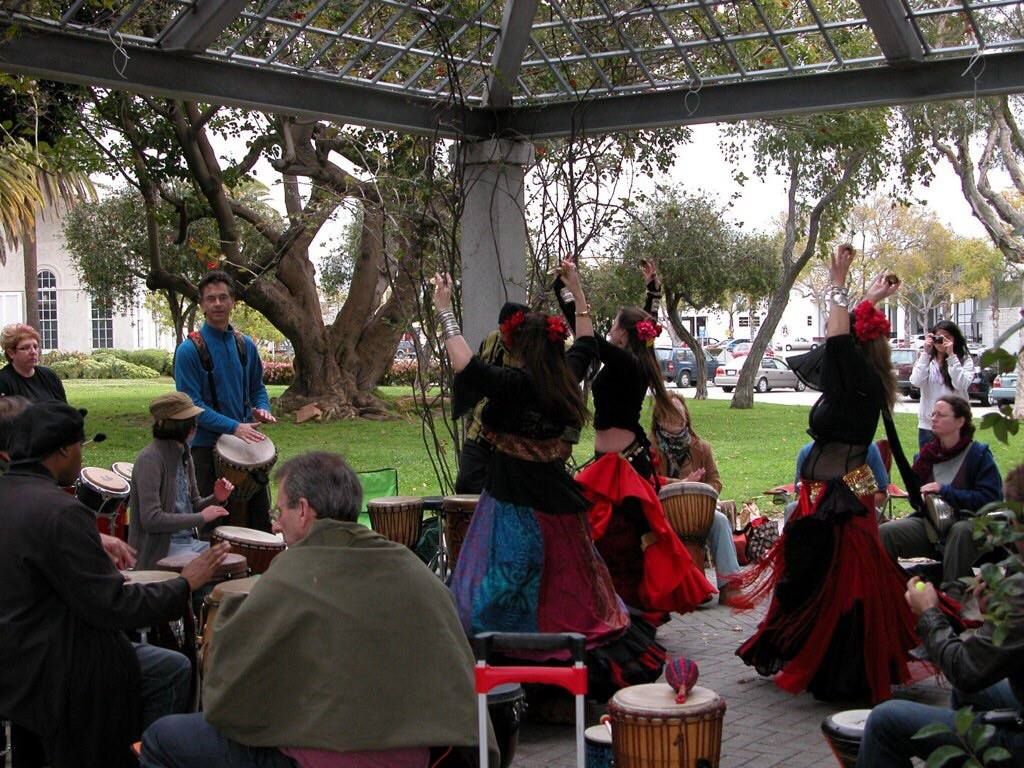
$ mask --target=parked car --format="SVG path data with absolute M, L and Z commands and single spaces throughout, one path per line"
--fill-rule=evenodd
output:
M 1013 404 L 1015 402 L 1018 374 L 1013 372 L 1000 374 L 993 380 L 989 393 L 989 397 L 994 404 L 999 405 Z
M 735 338 L 724 342 L 721 346 L 721 350 L 726 353 L 735 354 L 733 351 L 737 346 L 743 344 L 750 345 L 751 340 L 746 338 Z M 748 348 L 749 352 L 749 345 Z
M 732 359 L 744 357 L 750 353 L 752 346 L 752 342 L 746 341 L 734 345 L 730 351 L 724 353 L 726 359 Z M 764 350 L 764 356 L 769 357 L 775 357 L 775 352 L 770 346 Z
M 676 347 L 674 348 L 659 348 L 655 350 L 663 376 L 666 381 L 675 383 L 679 387 L 689 387 L 694 385 L 697 379 L 696 361 L 691 349 L 687 347 Z M 713 384 L 718 362 L 716 358 L 705 351 L 705 367 L 707 380 Z
M 394 360 L 412 359 L 416 359 L 416 352 L 414 342 L 410 340 L 400 340 L 394 354 Z
M 722 349 L 724 342 L 714 337 L 699 337 L 699 340 L 703 348 L 708 352 L 714 355 L 722 351 Z
M 821 342 L 803 337 L 790 338 L 776 344 L 777 349 L 788 351 L 811 350 L 817 348 Z
M 767 357 L 762 359 L 755 378 L 755 391 L 764 393 L 776 388 L 791 388 L 799 392 L 805 390 L 805 385 L 788 366 L 785 361 L 777 358 Z M 727 393 L 732 392 L 736 385 L 741 371 L 748 359 L 742 359 L 719 365 L 715 375 L 715 381 Z
M 892 364 L 896 370 L 898 391 L 914 400 L 920 400 L 920 390 L 910 384 L 909 377 L 920 351 L 909 348 L 894 348 L 891 353 Z M 970 351 L 975 368 L 975 375 L 968 389 L 968 398 L 983 406 L 988 406 L 990 402 L 990 388 L 996 373 L 992 367 L 981 367 L 979 351 Z

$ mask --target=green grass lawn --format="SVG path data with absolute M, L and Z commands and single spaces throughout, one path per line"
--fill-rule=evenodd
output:
M 800 447 L 807 441 L 807 407 L 759 404 L 750 410 L 730 410 L 728 400 L 689 401 L 695 431 L 712 444 L 723 480 L 723 498 L 743 499 L 757 496 L 768 487 L 792 481 L 795 458 Z M 265 429 L 278 449 L 279 461 L 309 450 L 328 450 L 343 453 L 356 470 L 397 467 L 402 495 L 435 495 L 442 492 L 425 449 L 420 419 L 414 414 L 406 414 L 389 421 L 355 420 L 297 425 L 289 419 Z M 174 386 L 170 378 L 150 380 L 71 380 L 64 382 L 71 404 L 88 409 L 87 427 L 90 432 L 105 432 L 107 441 L 85 447 L 84 465 L 107 467 L 114 461 L 131 461 L 150 440 L 149 400 Z M 1004 446 L 982 431 L 977 438 L 990 443 L 1000 469 L 1005 472 L 1021 459 L 1021 441 Z M 909 453 L 916 449 L 916 416 L 898 413 L 895 418 L 902 442 Z M 581 462 L 589 458 L 593 442 L 593 429 L 586 429 L 575 456 Z M 403 387 L 381 388 L 381 397 L 392 401 L 411 393 Z M 267 387 L 273 399 L 283 391 L 283 385 Z M 770 500 L 762 501 L 762 509 L 770 505 Z

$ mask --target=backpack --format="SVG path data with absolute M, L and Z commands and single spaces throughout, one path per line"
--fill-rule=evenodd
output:
M 193 331 L 188 334 L 188 340 L 192 342 L 196 348 L 202 368 L 206 371 L 211 395 L 211 406 L 214 411 L 221 412 L 218 400 L 213 372 L 213 360 L 205 341 L 200 331 Z M 241 332 L 232 330 L 235 340 L 240 362 L 242 368 L 244 401 L 244 411 L 248 413 L 250 406 L 248 395 L 248 387 L 244 386 L 247 363 L 247 353 L 244 336 Z

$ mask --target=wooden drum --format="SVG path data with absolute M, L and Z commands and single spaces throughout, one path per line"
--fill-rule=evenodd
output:
M 200 623 L 201 631 L 198 641 L 200 648 L 200 671 L 204 678 L 208 673 L 209 661 L 214 644 L 214 625 L 217 613 L 222 602 L 228 594 L 240 594 L 247 597 L 259 576 L 252 576 L 244 578 L 223 582 L 214 586 L 210 594 L 204 598 Z
M 228 580 L 247 576 L 249 570 L 246 557 L 241 555 L 230 552 L 225 557 L 218 567 L 215 577 L 216 580 Z M 197 557 L 201 553 L 189 552 L 183 554 L 165 557 L 156 563 L 156 568 L 162 571 L 171 571 L 179 574 L 187 564 Z
M 269 483 L 268 473 L 277 460 L 277 450 L 270 438 L 254 443 L 249 443 L 232 435 L 224 434 L 218 438 L 213 451 L 215 466 L 218 476 L 226 478 L 234 485 L 233 498 L 242 501 L 247 501 Z
M 472 493 L 445 496 L 442 501 L 442 511 L 444 518 L 444 542 L 447 553 L 447 568 L 449 572 L 454 571 L 455 566 L 471 520 L 480 496 Z
M 681 540 L 697 566 L 702 568 L 705 561 L 704 553 L 707 537 L 714 519 L 718 496 L 714 488 L 706 483 L 685 481 L 668 484 L 662 487 L 658 494 L 669 524 Z
M 614 761 L 617 768 L 718 768 L 720 760 L 723 721 L 726 708 L 725 700 L 708 688 L 695 686 L 682 704 L 676 703 L 674 690 L 666 682 L 627 687 L 617 692 L 608 703 L 608 710 L 612 727 Z
M 870 709 L 857 709 L 839 712 L 825 718 L 822 723 L 821 728 L 824 735 L 842 768 L 855 768 L 866 721 L 871 711 Z
M 391 496 L 374 499 L 366 503 L 372 529 L 392 541 L 402 544 L 411 549 L 415 548 L 419 540 L 423 514 L 423 498 L 408 496 Z
M 274 558 L 284 550 L 286 545 L 282 536 L 253 529 L 235 526 L 218 526 L 211 534 L 211 543 L 216 543 L 222 541 L 230 545 L 232 553 L 244 556 L 248 563 L 249 570 L 254 574 L 259 574 L 265 572 Z

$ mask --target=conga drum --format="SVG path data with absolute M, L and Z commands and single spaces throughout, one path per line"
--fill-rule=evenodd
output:
M 720 760 L 723 721 L 726 708 L 725 700 L 709 688 L 694 686 L 684 703 L 676 703 L 675 692 L 666 682 L 626 687 L 616 692 L 607 706 L 612 728 L 614 761 L 617 768 L 718 768 Z
M 611 729 L 604 723 L 586 728 L 584 735 L 585 743 L 585 768 L 610 768 L 614 767 L 614 762 Z
M 211 543 L 222 541 L 230 544 L 231 552 L 243 556 L 247 561 L 249 569 L 252 574 L 259 574 L 265 572 L 273 559 L 285 549 L 285 543 L 282 536 L 253 529 L 235 526 L 218 526 L 211 534 Z
M 446 495 L 442 501 L 442 512 L 444 519 L 443 531 L 446 554 L 447 572 L 453 572 L 474 511 L 479 500 L 479 495 L 473 494 Z
M 367 503 L 367 510 L 373 530 L 392 540 L 414 550 L 419 540 L 423 514 L 423 505 L 422 498 L 409 496 L 391 496 L 374 499 Z
M 822 721 L 821 729 L 839 764 L 843 768 L 855 768 L 866 721 L 871 711 L 870 709 L 856 709 L 839 712 L 827 717 Z
M 247 576 L 249 571 L 246 557 L 230 551 L 219 565 L 215 576 L 215 580 L 225 580 L 241 578 Z M 180 573 L 185 566 L 200 554 L 196 552 L 189 552 L 166 557 L 156 562 L 156 568 L 162 571 L 168 571 Z
M 718 494 L 712 486 L 699 482 L 682 481 L 669 484 L 662 487 L 659 493 L 659 498 L 670 526 L 681 540 L 697 566 L 702 568 L 706 562 L 704 555 L 707 537 L 713 522 L 717 504 Z
M 180 652 L 186 655 L 192 663 L 193 685 L 196 681 L 195 671 L 196 649 L 195 620 L 190 604 L 185 600 L 180 618 L 180 631 L 175 631 L 172 624 L 161 623 L 153 627 L 139 628 L 138 630 L 141 641 Z M 169 581 L 179 577 L 179 573 L 167 570 L 124 570 L 120 572 L 128 584 L 148 584 Z
M 98 467 L 83 467 L 80 473 L 75 492 L 78 500 L 94 511 L 97 517 L 97 527 L 100 532 L 124 539 L 127 516 L 124 504 L 130 493 L 130 483 L 116 473 Z
M 130 484 L 132 481 L 132 475 L 134 464 L 131 462 L 114 462 L 111 467 L 112 471 L 120 476 Z
M 255 443 L 249 443 L 233 435 L 220 435 L 215 445 L 213 452 L 216 471 L 219 477 L 224 477 L 234 485 L 233 497 L 241 501 L 247 501 L 269 483 L 268 473 L 277 460 L 277 450 L 269 437 Z
M 205 597 L 200 621 L 201 633 L 198 639 L 200 667 L 200 673 L 204 678 L 207 674 L 208 665 L 214 642 L 214 626 L 216 615 L 225 596 L 231 594 L 241 594 L 247 596 L 258 579 L 258 575 L 223 582 L 214 586 L 210 594 Z
M 127 583 L 135 584 L 152 583 L 167 581 L 177 578 L 179 574 L 165 570 L 123 570 L 121 573 Z

